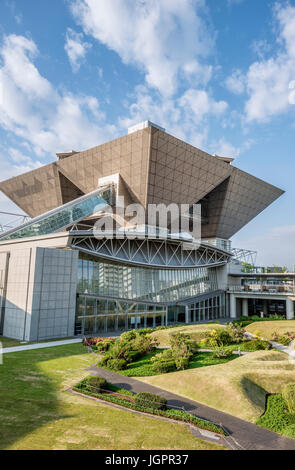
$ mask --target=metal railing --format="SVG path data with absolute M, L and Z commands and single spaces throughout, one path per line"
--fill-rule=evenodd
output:
M 291 295 L 295 295 L 295 288 L 293 285 L 287 286 L 289 285 L 274 285 L 270 284 L 266 285 L 264 284 L 262 285 L 254 284 L 252 285 L 229 285 L 226 289 L 230 292 L 256 293 L 268 294 Z

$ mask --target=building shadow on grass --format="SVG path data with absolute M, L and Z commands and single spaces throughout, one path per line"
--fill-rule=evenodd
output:
M 62 373 L 62 365 L 56 376 L 57 380 L 55 382 L 54 371 L 54 365 L 48 367 L 48 373 L 42 369 L 42 362 L 56 360 L 83 354 L 83 347 L 79 344 L 71 345 L 9 353 L 3 356 L 3 363 L 0 367 L 0 412 L 1 416 L 0 425 L 0 449 L 7 449 L 33 431 L 51 422 L 72 417 L 62 411 L 57 395 L 60 390 L 60 373 Z
M 268 392 L 262 387 L 258 385 L 252 380 L 251 375 L 247 375 L 242 378 L 241 383 L 242 389 L 245 394 L 247 397 L 254 405 L 260 407 L 263 413 L 264 412 L 266 404 L 266 399 Z

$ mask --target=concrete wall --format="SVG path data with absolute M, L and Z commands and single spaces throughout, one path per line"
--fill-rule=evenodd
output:
M 25 247 L 21 249 L 12 249 L 10 255 L 5 306 L 5 319 L 2 335 L 20 340 L 31 341 L 70 336 L 74 334 L 75 311 L 77 276 L 77 268 L 78 252 L 73 250 L 66 250 L 36 247 Z

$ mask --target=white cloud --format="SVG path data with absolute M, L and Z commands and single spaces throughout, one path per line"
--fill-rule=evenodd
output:
M 190 109 L 193 114 L 193 118 L 196 123 L 202 121 L 205 115 L 211 114 L 217 116 L 222 114 L 226 111 L 228 104 L 224 101 L 216 101 L 204 90 L 193 89 L 189 89 L 180 97 L 179 102 L 180 106 L 186 109 Z
M 206 10 L 204 0 L 140 0 L 99 0 L 72 0 L 72 11 L 77 21 L 83 28 L 85 32 L 118 53 L 124 63 L 135 65 L 145 73 L 146 83 L 167 96 L 171 95 L 177 90 L 180 77 L 191 79 L 194 75 L 195 85 L 203 83 L 205 78 L 209 79 L 211 75 L 210 67 L 201 65 L 201 59 L 209 53 L 214 43 L 214 33 L 210 32 L 204 16 Z
M 77 33 L 72 29 L 68 27 L 66 34 L 66 43 L 64 47 L 69 59 L 73 72 L 77 72 L 79 70 L 81 63 L 85 57 L 88 49 L 91 48 L 91 44 L 87 42 L 83 42 L 83 33 Z
M 225 84 L 228 90 L 235 94 L 240 94 L 244 93 L 245 89 L 246 82 L 245 77 L 240 70 L 235 70 L 232 74 L 231 76 L 226 79 Z
M 35 154 L 41 156 L 47 153 L 72 149 L 78 150 L 101 143 L 114 135 L 114 127 L 105 123 L 105 114 L 100 110 L 98 100 L 92 96 L 75 95 L 65 90 L 61 93 L 54 89 L 51 83 L 40 74 L 33 62 L 38 54 L 38 49 L 33 41 L 22 36 L 11 35 L 4 38 L 2 45 L 0 43 L 0 56 L 2 60 L 2 66 L 0 66 L 0 84 L 3 90 L 3 99 L 0 103 L 0 125 L 31 145 Z
M 245 105 L 245 113 L 246 121 L 259 121 L 264 122 L 269 120 L 273 116 L 286 112 L 291 109 L 289 99 L 289 82 L 295 78 L 295 6 L 276 4 L 274 11 L 275 16 L 278 26 L 278 33 L 277 42 L 278 50 L 273 56 L 267 59 L 263 58 L 265 52 L 270 50 L 267 43 L 263 42 L 263 52 L 258 51 L 259 59 L 250 66 L 244 77 L 240 74 L 229 77 L 226 82 L 228 86 L 235 93 L 243 91 L 243 86 L 245 82 L 248 98 Z
M 119 124 L 121 128 L 125 130 L 130 126 L 136 123 L 148 119 L 166 128 L 167 132 L 179 138 L 190 142 L 191 144 L 201 148 L 205 147 L 207 143 L 208 127 L 208 118 L 210 115 L 215 116 L 220 116 L 224 114 L 227 109 L 227 103 L 223 101 L 216 101 L 204 90 L 189 89 L 177 100 L 160 96 L 154 97 L 148 88 L 140 85 L 136 90 L 133 100 L 129 100 L 126 104 L 129 110 L 129 116 L 119 119 Z

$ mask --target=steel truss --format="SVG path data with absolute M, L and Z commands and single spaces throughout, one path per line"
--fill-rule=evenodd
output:
M 223 265 L 229 261 L 231 254 L 208 246 L 200 245 L 198 249 L 183 249 L 183 243 L 164 239 L 140 239 L 124 238 L 120 239 L 112 238 L 96 238 L 88 234 L 80 236 L 72 232 L 70 234 L 69 246 L 74 249 L 78 249 L 84 252 L 114 261 L 137 265 L 164 268 L 187 268 Z

